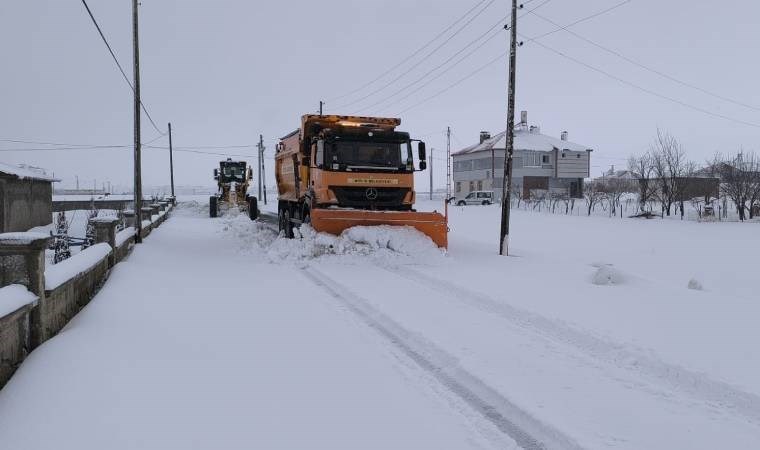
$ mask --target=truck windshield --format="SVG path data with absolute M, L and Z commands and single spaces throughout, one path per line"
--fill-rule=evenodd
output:
M 222 166 L 222 180 L 227 182 L 232 181 L 243 181 L 245 176 L 245 164 L 226 164 Z
M 384 168 L 400 169 L 405 167 L 406 161 L 402 160 L 402 143 L 374 142 L 350 142 L 342 141 L 340 142 L 335 142 L 331 145 L 326 146 L 325 163 L 329 166 L 333 166 L 336 164 L 347 167 L 361 167 Z

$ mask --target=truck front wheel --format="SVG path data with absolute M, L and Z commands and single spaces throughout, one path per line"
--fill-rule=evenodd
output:
M 217 204 L 218 198 L 215 196 L 211 196 L 210 199 L 209 205 L 209 209 L 210 217 L 213 218 L 217 217 L 218 213 L 218 202 Z
M 249 197 L 248 202 L 248 211 L 249 217 L 252 221 L 257 219 L 259 215 L 257 199 L 256 197 Z

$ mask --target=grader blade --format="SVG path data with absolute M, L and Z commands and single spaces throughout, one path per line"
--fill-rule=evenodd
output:
M 387 211 L 375 211 L 340 209 L 315 209 L 310 212 L 311 225 L 316 231 L 339 235 L 345 230 L 354 226 L 375 226 L 380 225 L 403 226 L 411 226 L 430 237 L 438 247 L 447 248 L 447 237 L 448 229 L 446 217 L 437 212 Z

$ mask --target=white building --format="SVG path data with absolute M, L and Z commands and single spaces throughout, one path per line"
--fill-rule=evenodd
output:
M 582 196 L 584 178 L 590 177 L 590 156 L 593 149 L 569 141 L 567 132 L 563 131 L 559 138 L 541 134 L 539 126 L 527 126 L 527 113 L 523 110 L 521 123 L 516 127 L 514 136 L 513 175 L 513 188 L 518 190 L 524 198 L 545 193 L 553 193 L 578 198 Z M 506 150 L 506 131 L 493 136 L 483 130 L 480 134 L 479 142 L 453 153 L 453 167 L 454 197 L 462 198 L 472 191 L 483 190 L 494 190 L 497 196 L 501 195 L 504 161 Z

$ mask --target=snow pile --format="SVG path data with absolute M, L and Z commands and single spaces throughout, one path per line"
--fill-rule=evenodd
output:
M 115 237 L 115 244 L 118 248 L 125 242 L 136 234 L 136 231 L 134 227 L 128 227 L 118 232 Z
M 610 264 L 603 264 L 599 266 L 592 278 L 592 283 L 596 285 L 619 285 L 625 283 L 625 278 L 622 273 Z
M 195 200 L 190 200 L 186 201 L 178 202 L 174 209 L 175 212 L 184 213 L 190 215 L 194 215 L 198 214 L 207 216 L 209 213 L 209 206 L 208 202 L 203 203 Z
M 0 242 L 6 245 L 26 245 L 30 244 L 35 241 L 42 239 L 47 239 L 51 236 L 41 233 L 37 232 L 10 232 L 6 233 L 0 233 Z
M 287 262 L 292 263 L 323 258 L 342 259 L 346 262 L 357 262 L 353 257 L 369 258 L 375 264 L 390 265 L 402 263 L 429 262 L 445 256 L 445 251 L 438 248 L 430 238 L 412 227 L 380 226 L 358 226 L 346 230 L 339 236 L 317 232 L 306 223 L 294 231 L 296 237 L 290 240 L 278 235 L 273 226 L 257 221 L 252 221 L 244 214 L 238 214 L 231 212 L 222 217 L 222 231 L 240 242 L 244 253 L 264 254 L 270 262 Z
M 222 232 L 239 241 L 241 248 L 244 253 L 256 253 L 265 251 L 277 237 L 277 233 L 265 224 L 257 221 L 251 221 L 246 214 L 242 214 L 231 213 L 222 216 Z
M 110 254 L 111 248 L 109 244 L 105 243 L 100 243 L 88 248 L 57 264 L 47 267 L 45 271 L 45 290 L 52 290 L 80 274 L 87 271 L 101 261 Z
M 0 288 L 0 317 L 3 317 L 17 310 L 23 306 L 33 302 L 37 300 L 37 296 L 27 290 L 25 286 L 14 284 Z
M 295 230 L 296 239 L 279 238 L 273 242 L 267 253 L 272 261 L 297 261 L 321 258 L 333 258 L 338 257 L 347 258 L 346 262 L 352 262 L 354 257 L 370 258 L 373 263 L 384 265 L 415 262 L 429 262 L 445 255 L 445 252 L 437 247 L 430 238 L 412 227 L 380 226 L 358 226 L 347 229 L 339 236 L 317 232 L 308 225 L 302 225 L 301 229 Z

